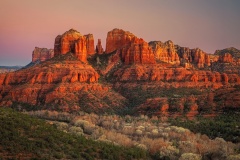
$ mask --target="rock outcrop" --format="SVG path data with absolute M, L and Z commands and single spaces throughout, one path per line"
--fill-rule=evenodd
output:
M 43 48 L 35 47 L 35 48 L 32 53 L 32 62 L 40 61 L 42 61 L 40 62 L 45 61 L 53 57 L 54 57 L 54 50 L 52 49 Z
M 104 51 L 101 43 L 101 39 L 98 39 L 98 42 L 96 48 L 96 53 L 98 54 L 102 54 Z
M 113 29 L 114 30 L 108 32 L 106 40 L 106 51 L 104 52 L 109 53 L 110 53 L 117 50 L 118 49 L 120 49 L 126 46 L 130 46 L 132 42 L 133 42 L 136 37 L 136 36 L 131 33 L 127 31 L 125 31 L 121 29 L 116 29 L 117 28 Z
M 94 46 L 94 39 L 92 34 L 84 35 L 84 36 L 80 34 L 81 33 L 73 29 L 70 29 L 70 30 L 66 32 L 62 35 L 58 35 L 55 39 L 54 50 L 54 55 L 56 56 L 61 54 L 65 54 L 69 52 L 73 53 L 77 56 L 79 60 L 83 62 L 87 62 L 87 57 L 88 55 L 92 55 L 95 53 Z
M 208 54 L 197 48 L 195 49 L 190 49 L 186 47 L 181 47 L 177 45 L 173 45 L 175 44 L 170 40 L 165 42 L 164 43 L 160 41 L 153 41 L 149 42 L 149 47 L 150 45 L 152 49 L 156 59 L 157 60 L 161 62 L 163 62 L 175 65 L 180 65 L 185 67 L 186 68 L 191 68 L 194 66 L 196 66 L 198 68 L 202 68 L 210 66 L 210 57 Z
M 194 65 L 198 68 L 202 68 L 207 67 L 211 65 L 210 60 L 210 56 L 206 53 L 202 51 L 202 50 L 198 48 L 194 49 L 190 49 L 186 47 L 175 46 L 180 59 L 182 67 L 183 66 L 185 66 L 187 62 L 189 65 L 189 63 Z
M 150 43 L 149 41 L 149 46 L 151 46 L 153 50 L 153 52 L 155 55 L 156 60 L 160 60 L 159 61 L 168 63 L 175 64 L 179 65 L 180 63 L 179 57 L 177 52 L 176 51 L 175 47 L 172 41 L 168 41 L 164 43 L 160 41 L 151 41 Z
M 154 64 L 156 63 L 154 55 L 151 48 L 149 46 L 147 42 L 146 42 L 142 39 L 137 37 L 131 33 L 130 32 L 119 29 L 115 29 L 107 33 L 106 48 L 106 54 L 108 54 L 114 51 L 119 50 L 120 50 L 122 59 L 124 63 L 124 64 L 128 65 L 129 64 Z
M 86 43 L 87 53 L 88 55 L 92 55 L 95 54 L 94 39 L 93 34 L 88 34 L 83 36 L 86 38 Z

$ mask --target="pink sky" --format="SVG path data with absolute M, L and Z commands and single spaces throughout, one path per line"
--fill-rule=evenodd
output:
M 63 33 L 71 28 L 73 28 L 84 34 L 93 33 L 96 43 L 98 38 L 102 39 L 104 46 L 107 32 L 115 28 L 120 28 L 131 32 L 137 36 L 143 38 L 145 41 L 158 40 L 162 41 L 171 40 L 176 44 L 192 48 L 198 47 L 209 53 L 213 53 L 217 49 L 221 49 L 229 47 L 235 47 L 240 49 L 240 17 L 240 0 L 144 0 L 123 0 L 119 1 L 115 0 L 0 0 L 0 65 L 27 65 L 31 60 L 31 55 L 35 46 L 40 47 L 53 48 L 54 44 L 54 40 L 57 35 Z

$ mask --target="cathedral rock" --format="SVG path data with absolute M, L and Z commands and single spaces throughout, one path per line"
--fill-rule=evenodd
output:
M 92 55 L 95 53 L 94 46 L 94 39 L 92 34 L 85 35 L 81 35 L 80 32 L 77 31 L 73 29 L 70 29 L 70 30 L 66 32 L 62 35 L 58 35 L 55 39 L 54 50 L 54 56 L 61 54 L 65 54 L 69 52 L 70 52 L 74 53 L 77 58 L 81 61 L 83 62 L 87 62 L 87 57 L 88 55 Z

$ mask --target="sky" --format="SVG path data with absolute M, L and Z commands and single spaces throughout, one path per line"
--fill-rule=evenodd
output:
M 0 0 L 0 66 L 26 65 L 31 61 L 32 53 L 35 47 L 54 48 L 54 41 L 56 36 L 72 28 L 76 29 L 82 34 L 93 33 L 96 44 L 97 39 L 101 39 L 103 44 L 103 49 L 105 47 L 107 32 L 115 28 L 119 28 L 130 32 L 143 39 L 148 42 L 155 40 L 163 41 L 171 40 L 178 45 L 191 48 L 199 48 L 208 53 L 214 53 L 215 50 L 233 47 L 240 49 L 240 0 Z

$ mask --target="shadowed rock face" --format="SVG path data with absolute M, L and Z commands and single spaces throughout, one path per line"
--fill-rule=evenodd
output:
M 221 63 L 232 63 L 233 62 L 233 58 L 231 54 L 229 53 L 225 53 L 219 56 L 219 60 L 217 60 Z
M 73 29 L 70 29 L 70 30 L 66 32 L 62 35 L 58 35 L 55 39 L 54 50 L 54 55 L 56 56 L 61 54 L 65 54 L 69 52 L 74 53 L 77 57 L 77 58 L 83 62 L 87 62 L 87 57 L 88 55 L 92 55 L 95 53 L 94 46 L 94 39 L 92 34 L 84 35 L 84 36 L 80 34 L 81 33 Z
M 32 62 L 41 61 L 41 62 L 51 58 L 54 57 L 54 50 L 52 49 L 43 48 L 35 47 L 34 51 L 33 49 L 32 58 Z
M 101 39 L 98 39 L 98 42 L 96 48 L 96 53 L 99 54 L 103 54 L 104 51 L 101 43 Z

